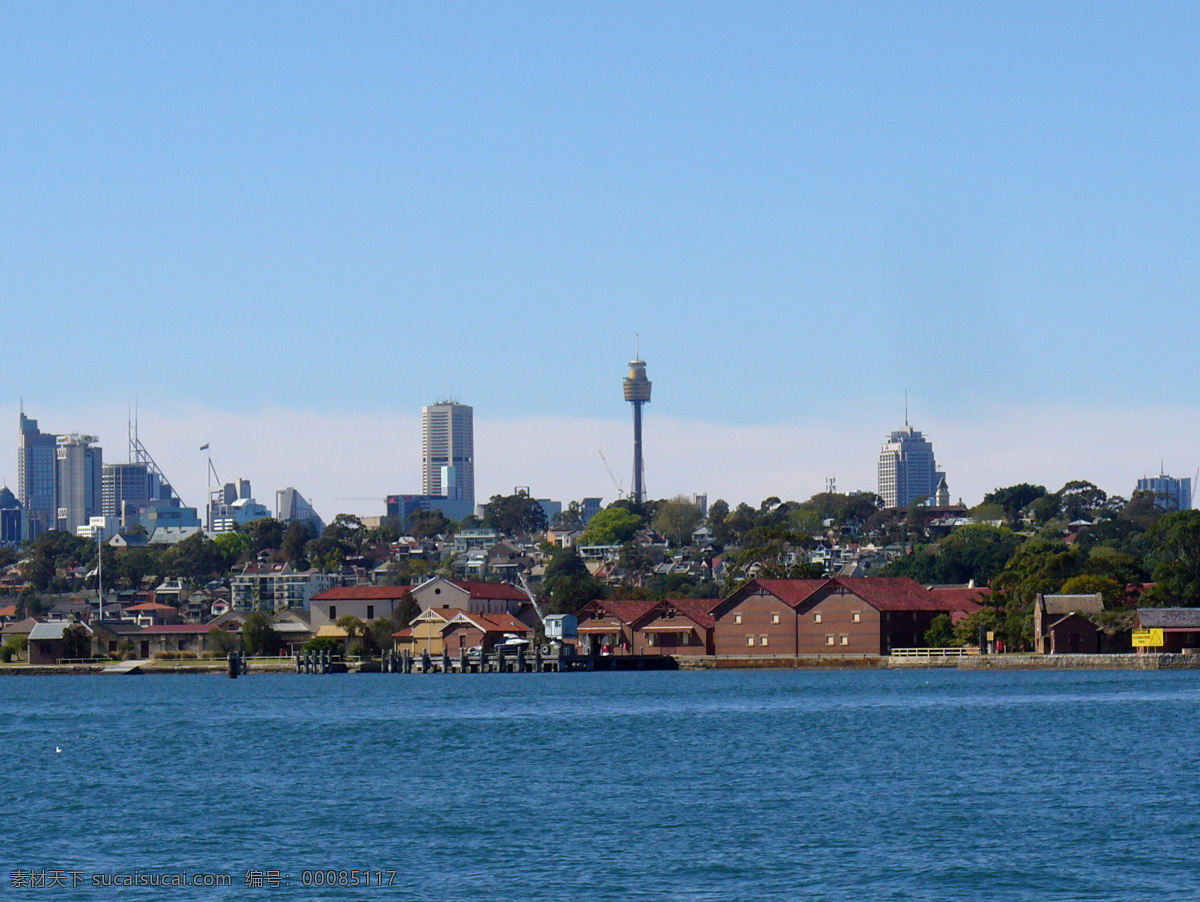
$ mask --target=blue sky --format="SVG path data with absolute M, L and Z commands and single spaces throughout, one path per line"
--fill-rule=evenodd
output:
M 1200 458 L 1190 432 L 1132 433 L 1121 426 L 1153 406 L 1177 424 L 1191 416 L 1200 255 L 1200 78 L 1195 4 L 37 4 L 0 4 L 0 284 L 7 353 L 5 410 L 25 406 L 54 430 L 96 431 L 118 449 L 127 397 L 168 420 L 180 445 L 247 440 L 221 433 L 292 412 L 312 423 L 400 423 L 437 397 L 455 394 L 521 445 L 530 419 L 569 431 L 577 421 L 612 423 L 610 458 L 628 457 L 619 381 L 638 331 L 655 389 L 652 415 L 707 427 L 734 444 L 770 427 L 833 436 L 828 446 L 794 449 L 811 467 L 794 494 L 819 490 L 818 472 L 855 472 L 856 487 L 871 488 L 878 441 L 901 421 L 905 388 L 918 426 L 966 436 L 1035 420 L 1072 434 L 1093 421 L 1118 449 L 1075 445 L 1074 461 L 1029 452 L 1030 480 L 1107 470 L 1112 452 L 1188 475 Z M 587 461 L 539 462 L 555 492 L 571 498 L 612 487 L 590 448 Z M 966 455 L 940 462 L 977 496 L 1005 477 Z M 664 492 L 742 484 L 747 474 L 697 469 L 685 484 L 660 475 Z M 416 490 L 407 446 L 397 467 L 360 492 Z M 303 438 L 274 454 L 260 480 L 289 485 L 287 457 L 305 455 Z M 486 492 L 531 482 L 527 472 L 497 472 Z

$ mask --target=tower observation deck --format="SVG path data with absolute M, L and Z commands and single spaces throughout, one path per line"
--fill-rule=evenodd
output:
M 646 374 L 646 363 L 640 359 L 630 360 L 628 375 L 623 381 L 624 399 L 633 405 L 634 421 L 634 447 L 632 491 L 630 497 L 639 504 L 645 501 L 644 470 L 642 436 L 642 405 L 651 401 L 652 384 Z

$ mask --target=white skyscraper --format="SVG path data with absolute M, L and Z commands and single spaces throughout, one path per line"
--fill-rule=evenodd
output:
M 422 439 L 422 493 L 427 496 L 439 496 L 460 503 L 463 510 L 474 510 L 475 498 L 473 436 L 473 407 L 448 401 L 442 401 L 423 408 Z
M 907 423 L 903 429 L 891 433 L 881 448 L 878 467 L 879 494 L 886 508 L 905 507 L 914 502 L 923 503 L 935 496 L 945 475 L 937 469 L 932 444 Z

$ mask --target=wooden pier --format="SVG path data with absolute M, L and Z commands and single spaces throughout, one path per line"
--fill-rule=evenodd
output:
M 455 656 L 445 652 L 439 656 L 431 656 L 427 652 L 417 656 L 404 652 L 386 651 L 376 660 L 346 661 L 326 650 L 318 652 L 301 652 L 293 655 L 297 673 L 310 674 L 346 673 L 350 672 L 412 674 L 489 673 L 549 673 L 678 669 L 677 662 L 669 655 L 625 655 L 621 656 L 577 654 L 571 646 L 536 646 L 532 652 L 522 648 L 472 654 L 464 651 Z

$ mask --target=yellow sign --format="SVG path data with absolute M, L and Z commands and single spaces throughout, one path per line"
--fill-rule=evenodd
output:
M 995 636 L 994 631 L 987 631 L 986 636 L 987 641 L 994 641 Z
M 1160 647 L 1164 645 L 1164 638 L 1163 629 L 1159 628 L 1152 629 L 1142 629 L 1134 630 L 1132 634 L 1132 641 L 1133 647 Z

